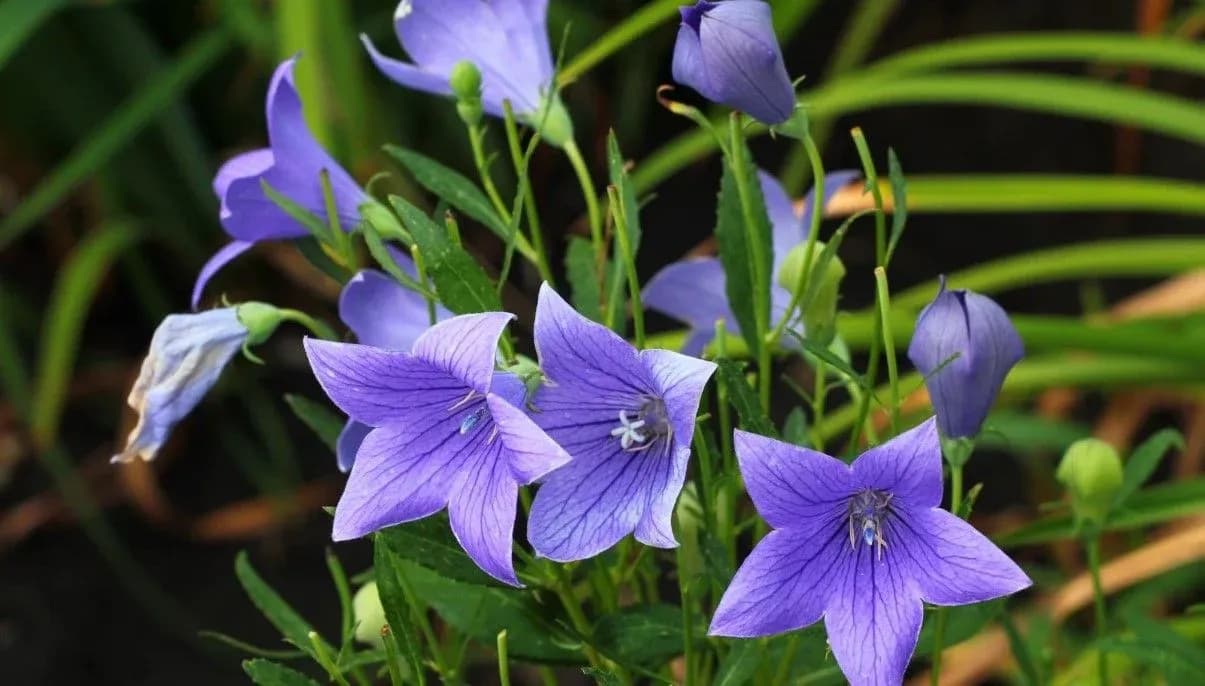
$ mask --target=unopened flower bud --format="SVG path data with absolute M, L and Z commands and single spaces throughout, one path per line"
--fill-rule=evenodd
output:
M 278 308 L 267 303 L 252 301 L 234 306 L 239 322 L 247 329 L 247 337 L 243 347 L 258 345 L 269 338 L 284 319 L 282 311 Z
M 826 246 L 819 240 L 813 245 L 809 269 L 804 269 L 808 251 L 806 242 L 796 246 L 787 254 L 777 275 L 778 284 L 791 293 L 798 288 L 806 270 L 809 283 L 804 285 L 804 299 L 800 301 L 803 310 L 802 317 L 807 335 L 822 344 L 828 344 L 834 332 L 833 323 L 835 319 L 841 282 L 847 271 L 838 256 L 834 255 L 826 262 L 820 260 Z
M 353 598 L 353 615 L 356 621 L 355 638 L 362 643 L 379 648 L 383 647 L 382 629 L 387 622 L 376 582 L 372 581 L 362 586 L 355 594 Z
M 1103 524 L 1109 512 L 1111 504 L 1123 481 L 1123 467 L 1118 453 L 1109 443 L 1093 438 L 1087 438 L 1073 443 L 1064 454 L 1056 473 L 1056 478 L 1068 488 L 1077 522 L 1081 524 L 1090 523 L 1098 525 Z
M 453 67 L 449 79 L 449 85 L 457 101 L 457 110 L 460 117 L 467 125 L 474 126 L 480 122 L 484 114 L 482 102 L 482 78 L 479 70 L 470 60 L 462 60 Z

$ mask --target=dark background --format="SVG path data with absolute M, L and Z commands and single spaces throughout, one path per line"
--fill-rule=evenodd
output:
M 286 391 L 321 397 L 301 366 L 295 339 L 283 334 L 260 353 L 271 363 L 264 369 L 236 360 L 242 381 L 231 381 L 179 429 L 160 466 L 157 491 L 169 499 L 174 516 L 160 522 L 125 501 L 105 509 L 103 529 L 88 533 L 67 513 L 18 536 L 7 531 L 0 557 L 0 684 L 244 684 L 239 653 L 196 636 L 198 629 L 213 629 L 264 647 L 288 648 L 240 591 L 231 567 L 242 548 L 276 589 L 317 626 L 331 632 L 338 622 L 338 603 L 322 557 L 329 544 L 327 516 L 315 505 L 223 542 L 200 542 L 183 523 L 230 503 L 258 496 L 265 486 L 230 457 L 225 436 L 255 434 L 238 393 L 254 385 L 270 401 Z M 123 212 L 158 225 L 159 236 L 143 248 L 143 263 L 105 281 L 87 322 L 81 359 L 115 380 L 73 404 L 63 423 L 62 443 L 82 472 L 96 473 L 130 424 L 118 407 L 157 320 L 147 312 L 183 308 L 200 258 L 182 246 L 192 240 L 206 252 L 221 244 L 214 199 L 162 206 L 158 189 L 184 183 L 159 137 L 149 132 L 40 226 L 0 255 L 0 274 L 7 289 L 38 312 L 73 236 L 96 219 L 97 196 L 118 195 Z M 70 7 L 41 28 L 0 73 L 0 201 L 9 206 L 65 154 L 130 88 L 121 65 L 103 57 L 103 42 L 122 39 L 112 26 L 135 25 L 155 50 L 171 55 L 210 20 L 207 4 L 131 2 L 108 7 Z M 886 146 L 895 148 L 907 173 L 1005 172 L 1106 173 L 1119 171 L 1198 180 L 1204 159 L 1201 149 L 1154 135 L 1142 135 L 1137 157 L 1118 156 L 1118 130 L 1098 123 L 985 107 L 884 108 L 844 118 L 835 126 L 824 156 L 828 169 L 859 166 L 846 132 L 853 124 L 863 127 L 881 164 Z M 1200 223 L 1177 215 L 1059 214 L 914 216 L 893 265 L 893 285 L 905 287 L 984 260 L 1049 246 L 1121 236 L 1200 232 Z M 651 87 L 667 81 L 674 28 L 667 25 L 642 40 L 632 56 L 608 60 L 566 95 L 583 145 L 601 179 L 600 154 L 607 124 L 615 121 L 625 154 L 637 160 L 686 129 L 687 123 L 656 106 Z M 869 59 L 925 43 L 989 32 L 1063 29 L 1134 31 L 1135 2 L 1016 0 L 1004 2 L 933 1 L 901 3 Z M 262 95 L 273 64 L 235 50 L 188 92 L 181 109 L 200 135 L 213 172 L 222 158 L 263 142 Z M 690 166 L 660 187 L 643 215 L 645 236 L 638 267 L 646 277 L 711 234 L 719 166 L 714 159 Z M 427 96 L 405 93 L 370 70 L 367 85 L 379 100 L 376 143 L 394 140 L 469 170 L 466 146 L 450 105 Z M 846 23 L 851 2 L 824 1 L 784 50 L 791 74 L 819 74 Z M 532 171 L 552 246 L 581 211 L 579 190 L 562 156 L 544 148 Z M 322 303 L 252 255 L 224 274 L 220 286 L 234 296 L 302 306 L 332 316 L 329 303 Z M 261 445 L 289 444 L 288 484 L 320 480 L 319 504 L 334 502 L 333 460 L 287 413 L 280 421 L 285 438 L 261 438 Z M 0 494 L 10 528 L 28 503 L 54 500 L 53 483 L 32 458 L 13 466 Z M 1011 291 L 999 299 L 1007 309 L 1033 313 L 1079 312 L 1082 293 L 1064 284 Z M 867 233 L 852 232 L 842 253 L 850 273 L 843 301 L 851 308 L 871 303 L 872 244 Z M 388 34 L 389 3 L 356 2 L 357 23 L 395 52 Z M 1150 87 L 1199 100 L 1203 84 L 1185 76 L 1154 73 Z M 353 542 L 335 548 L 351 574 L 369 566 L 369 546 Z M 509 304 L 521 314 L 531 306 L 532 274 L 517 274 Z M 786 146 L 761 139 L 754 147 L 759 164 L 776 170 Z M 1112 281 L 1101 284 L 1109 300 L 1136 290 L 1142 281 Z M 478 231 L 470 239 L 485 259 L 495 258 L 499 247 Z M 362 180 L 386 164 L 380 157 L 367 157 L 353 171 Z M 612 21 L 637 3 L 607 3 L 597 14 Z M 140 272 L 158 289 L 137 288 Z

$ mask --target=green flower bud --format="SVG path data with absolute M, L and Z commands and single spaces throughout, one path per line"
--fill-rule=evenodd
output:
M 574 139 L 573 125 L 568 111 L 558 95 L 554 94 L 545 98 L 543 106 L 540 110 L 523 118 L 523 122 L 538 131 L 543 141 L 555 147 L 562 148 Z
M 353 615 L 357 623 L 355 631 L 355 638 L 362 643 L 378 648 L 383 648 L 382 629 L 387 623 L 376 582 L 372 581 L 361 587 L 353 597 Z
M 804 292 L 801 305 L 804 309 L 802 315 L 805 330 L 809 337 L 822 344 L 827 344 L 835 332 L 834 324 L 840 291 L 840 284 L 847 271 L 840 259 L 835 254 L 823 267 L 823 273 L 816 273 L 821 268 L 821 257 L 826 245 L 817 240 L 812 248 L 811 265 L 808 276 L 810 289 Z M 807 247 L 806 241 L 793 248 L 785 258 L 777 276 L 778 284 L 790 292 L 794 292 L 803 276 Z
M 248 330 L 248 335 L 244 345 L 244 351 L 249 346 L 261 344 L 269 338 L 286 318 L 282 310 L 270 304 L 256 301 L 252 301 L 235 305 L 236 313 L 240 323 Z
M 1114 498 L 1123 483 L 1123 468 L 1118 452 L 1109 444 L 1093 437 L 1074 442 L 1065 453 L 1056 472 L 1056 478 L 1067 487 L 1070 496 L 1077 523 L 1099 525 L 1104 523 Z
M 367 223 L 382 239 L 399 241 L 408 244 L 412 241 L 409 234 L 402 226 L 397 216 L 386 206 L 374 200 L 362 204 L 358 209 L 363 221 Z
M 457 110 L 460 117 L 468 126 L 475 126 L 480 122 L 483 116 L 483 108 L 481 99 L 482 85 L 482 79 L 480 71 L 471 61 L 463 60 L 453 66 L 449 80 L 449 85 L 457 101 Z

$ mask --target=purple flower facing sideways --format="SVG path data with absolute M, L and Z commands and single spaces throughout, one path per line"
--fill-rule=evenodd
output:
M 933 419 L 861 455 L 852 465 L 821 453 L 742 431 L 735 432 L 735 447 L 745 484 L 758 512 L 775 529 L 762 539 L 743 563 L 720 602 L 709 630 L 712 635 L 752 638 L 794 630 L 824 619 L 829 645 L 843 673 L 853 686 L 899 685 L 919 637 L 924 602 L 947 606 L 979 602 L 1014 593 L 1032 584 L 1021 569 L 972 526 L 939 507 L 942 495 L 942 456 Z
M 676 547 L 671 522 L 674 505 L 683 486 L 701 393 L 716 365 L 662 349 L 639 351 L 608 329 L 579 315 L 545 283 L 540 292 L 535 325 L 535 341 L 546 383 L 535 396 L 536 422 L 572 455 L 572 461 L 546 478 L 535 496 L 528 523 L 528 538 L 539 555 L 562 562 L 589 558 L 609 548 L 631 532 L 644 544 L 659 547 Z
M 715 257 L 687 258 L 666 266 L 649 281 L 642 294 L 642 301 L 649 308 L 690 325 L 690 334 L 682 349 L 685 354 L 699 356 L 714 336 L 716 320 L 724 320 L 728 332 L 739 333 L 738 325 L 727 300 L 725 274 L 720 260 Z M 790 250 L 807 238 L 811 225 L 813 208 L 816 204 L 814 188 L 805 196 L 801 214 L 779 182 L 767 172 L 759 170 L 760 185 L 771 224 L 774 259 L 771 289 L 771 316 L 774 321 L 779 320 L 790 304 L 791 293 L 778 285 L 774 277 Z M 858 171 L 840 170 L 828 173 L 825 177 L 823 196 L 826 202 L 841 188 L 859 177 Z
M 223 228 L 234 239 L 217 252 L 203 267 L 194 286 L 191 303 L 196 307 L 207 283 L 221 268 L 260 241 L 294 238 L 308 235 L 306 228 L 291 217 L 265 194 L 261 182 L 265 181 L 278 192 L 328 223 L 320 173 L 324 170 L 328 173 L 340 225 L 345 231 L 353 228 L 360 220 L 359 207 L 370 199 L 354 180 L 316 141 L 305 122 L 300 98 L 294 84 L 294 68 L 297 57 L 282 62 L 273 74 L 268 91 L 266 109 L 269 146 L 238 155 L 225 163 L 214 178 L 213 188 L 220 201 L 220 218 Z
M 942 435 L 950 438 L 971 437 L 977 435 L 1010 370 L 1024 355 L 1023 343 L 1004 310 L 990 298 L 967 290 L 947 290 L 943 276 L 938 296 L 920 313 L 907 356 L 924 376 Z
M 334 517 L 333 540 L 340 541 L 359 537 L 386 527 L 426 517 L 447 507 L 453 532 L 468 555 L 488 574 L 508 584 L 519 585 L 511 558 L 518 485 L 528 484 L 568 461 L 569 456 L 522 411 L 525 388 L 516 376 L 494 372 L 497 340 L 512 315 L 498 312 L 454 317 L 433 326 L 417 338 L 410 352 L 306 339 L 305 346 L 314 374 L 333 402 L 353 419 L 372 428 L 362 442 Z
M 794 89 L 785 67 L 780 47 L 774 31 L 770 6 L 761 0 L 729 0 L 718 2 L 699 1 L 693 6 L 680 8 L 681 22 L 672 62 L 672 76 L 676 82 L 689 86 L 710 100 L 744 112 L 768 125 L 779 124 L 791 117 L 796 105 Z
M 339 314 L 341 319 L 353 332 L 360 343 L 380 348 L 407 351 L 430 325 L 430 318 L 425 297 L 404 287 L 387 274 L 367 268 L 358 273 L 344 286 L 339 299 Z M 336 447 L 337 462 L 340 470 L 346 472 L 351 469 L 357 450 L 372 427 L 349 419 L 339 437 Z M 412 260 L 403 254 L 394 251 L 394 259 L 401 268 L 414 276 L 416 272 Z M 436 305 L 436 321 L 441 321 L 453 315 L 442 306 Z
M 191 314 L 173 314 L 164 319 L 153 335 L 149 352 L 143 363 L 138 377 L 128 397 L 128 405 L 138 413 L 138 422 L 130 433 L 123 451 L 112 458 L 112 462 L 128 462 L 137 458 L 151 460 L 169 436 L 175 425 L 194 409 L 217 381 L 226 365 L 247 341 L 249 333 L 238 317 L 236 306 Z
M 482 104 L 486 112 L 496 116 L 503 116 L 503 101 L 509 100 L 517 116 L 528 118 L 539 110 L 552 86 L 553 63 L 546 31 L 547 0 L 401 0 L 395 11 L 394 26 L 398 39 L 414 64 L 389 58 L 380 53 L 366 35 L 360 36 L 373 62 L 384 75 L 403 86 L 441 95 L 452 95 L 449 79 L 454 66 L 464 60 L 471 61 L 482 74 Z

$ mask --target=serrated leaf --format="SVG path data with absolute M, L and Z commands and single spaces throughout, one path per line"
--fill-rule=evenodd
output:
M 572 290 L 571 297 L 575 309 L 584 316 L 599 323 L 604 323 L 600 302 L 601 295 L 594 254 L 590 241 L 579 236 L 570 236 L 565 259 L 567 277 Z
M 472 181 L 458 172 L 432 159 L 412 150 L 393 145 L 385 145 L 384 151 L 408 169 L 418 183 L 455 209 L 485 226 L 505 242 L 510 238 L 510 229 L 505 221 L 498 214 L 483 191 Z
M 885 260 L 889 262 L 904 231 L 907 219 L 907 185 L 902 169 L 895 151 L 888 147 L 888 171 L 892 193 L 892 225 L 887 248 Z
M 498 632 L 504 629 L 508 631 L 508 652 L 514 658 L 544 663 L 582 664 L 583 658 L 579 651 L 565 646 L 569 637 L 561 633 L 552 618 L 545 615 L 545 608 L 537 602 L 531 592 L 499 587 L 488 587 L 458 582 L 409 561 L 401 561 L 416 596 L 423 598 L 449 625 L 487 646 L 494 646 Z
M 497 586 L 498 582 L 483 572 L 465 553 L 451 532 L 447 516 L 441 513 L 434 516 L 386 528 L 378 533 L 378 540 L 382 540 L 394 555 L 425 567 L 456 581 L 485 586 Z
M 625 168 L 625 161 L 620 150 L 613 129 L 608 136 L 608 164 L 610 184 L 616 188 L 621 202 L 627 235 L 633 260 L 638 253 L 642 233 L 639 221 L 639 208 L 633 188 Z M 607 306 L 608 310 L 606 321 L 615 322 L 622 322 L 621 313 L 626 310 L 624 258 L 621 249 L 621 243 L 617 236 L 613 241 L 613 254 L 607 273 Z M 616 329 L 623 329 L 618 324 Z M 617 225 L 615 230 L 622 228 Z
M 756 673 L 760 661 L 761 643 L 755 640 L 739 640 L 730 650 L 721 662 L 713 686 L 744 686 L 750 682 Z
M 329 449 L 334 451 L 345 422 L 327 406 L 301 395 L 287 393 L 284 397 L 285 402 L 302 423 L 312 430 Z
M 799 446 L 806 447 L 810 446 L 810 440 L 807 417 L 802 407 L 797 406 L 790 411 L 783 425 L 782 436 L 785 441 Z
M 435 284 L 440 300 L 448 309 L 458 314 L 499 311 L 501 303 L 492 281 L 478 263 L 461 247 L 450 240 L 444 228 L 433 221 L 421 210 L 401 197 L 391 196 L 391 203 L 413 238 L 426 262 L 427 270 Z
M 244 590 L 259 610 L 281 633 L 286 639 L 308 654 L 314 654 L 308 634 L 313 631 L 312 625 L 303 618 L 273 589 L 262 579 L 250 563 L 246 552 L 241 550 L 236 557 L 235 566 L 236 576 Z M 320 638 L 330 654 L 334 654 L 334 650 Z
M 253 682 L 259 686 L 320 686 L 316 682 L 305 675 L 290 668 L 266 659 L 258 658 L 244 661 L 243 666 L 244 671 Z
M 1114 498 L 1113 509 L 1121 507 L 1151 476 L 1155 472 L 1166 453 L 1173 448 L 1184 449 L 1184 440 L 1180 433 L 1174 429 L 1168 428 L 1157 432 L 1133 450 L 1124 467 L 1123 483 Z
M 744 373 L 744 364 L 732 360 L 717 359 L 717 377 L 726 390 L 729 403 L 735 407 L 739 415 L 741 428 L 767 437 L 777 437 L 777 432 L 773 424 L 763 410 L 755 393 L 746 381 Z
M 754 166 L 747 146 L 742 143 L 735 152 L 738 169 L 733 169 L 733 155 L 729 155 L 724 167 L 717 207 L 716 235 L 726 280 L 726 292 L 729 304 L 751 352 L 757 357 L 764 343 L 757 329 L 757 322 L 761 320 L 769 323 L 769 300 L 773 251 L 770 224 Z M 751 227 L 746 225 L 737 184 L 737 173 L 743 178 L 743 185 L 749 194 L 753 214 Z M 761 270 L 755 269 L 754 260 L 757 254 L 764 256 L 766 261 Z
M 681 608 L 669 605 L 659 604 L 628 607 L 600 619 L 594 630 L 595 645 L 602 653 L 623 664 L 657 665 L 683 653 L 684 645 Z
M 381 603 L 390 632 L 395 639 L 395 644 L 408 664 L 411 674 L 422 680 L 423 670 L 420 652 L 412 627 L 412 609 L 406 598 L 401 581 L 398 575 L 398 567 L 401 563 L 401 558 L 394 554 L 384 539 L 383 534 L 378 533 L 374 538 L 374 551 L 373 566 Z

